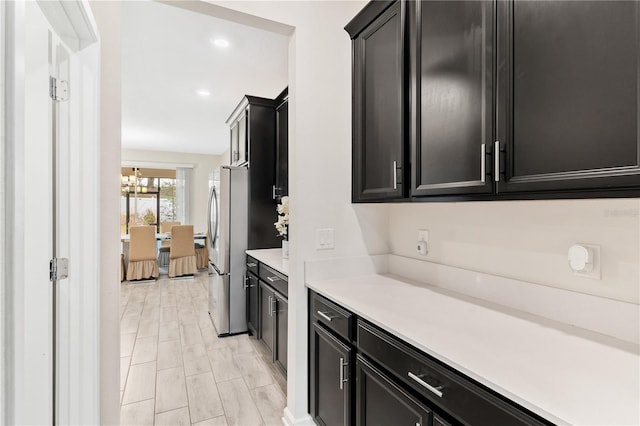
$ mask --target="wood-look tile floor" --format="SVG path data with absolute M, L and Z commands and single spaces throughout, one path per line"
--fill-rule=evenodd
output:
M 207 286 L 210 278 L 206 272 L 201 272 L 194 279 L 170 280 L 164 275 L 154 283 L 121 283 L 121 425 L 250 425 L 280 426 L 286 401 L 286 382 L 267 357 L 262 344 L 246 334 L 222 338 L 218 337 L 208 313 Z

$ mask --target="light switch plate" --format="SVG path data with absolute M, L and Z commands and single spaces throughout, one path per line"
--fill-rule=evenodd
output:
M 334 228 L 325 228 L 323 229 L 316 229 L 316 250 L 325 250 L 334 249 Z

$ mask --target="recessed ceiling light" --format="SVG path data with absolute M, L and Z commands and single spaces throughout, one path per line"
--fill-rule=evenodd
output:
M 213 39 L 212 42 L 215 46 L 221 48 L 225 48 L 229 47 L 230 44 L 228 40 L 221 38 L 215 38 L 217 39 Z
M 210 92 L 206 90 L 199 90 L 198 89 L 197 94 L 203 97 L 207 97 L 210 96 Z

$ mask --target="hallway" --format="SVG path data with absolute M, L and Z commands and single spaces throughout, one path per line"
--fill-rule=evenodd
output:
M 130 284 L 126 281 L 121 284 L 121 425 L 281 425 L 283 410 L 286 404 L 286 383 L 271 364 L 263 361 L 263 353 L 259 343 L 247 334 L 219 339 L 208 314 L 207 289 L 208 274 L 202 271 L 194 280 L 171 280 L 162 275 L 155 284 Z

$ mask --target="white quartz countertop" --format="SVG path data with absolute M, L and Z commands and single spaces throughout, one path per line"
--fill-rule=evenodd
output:
M 289 260 L 282 258 L 282 248 L 275 248 L 273 249 L 268 249 L 246 250 L 246 254 L 254 258 L 260 262 L 265 264 L 288 277 L 289 273 Z
M 307 280 L 307 286 L 463 373 L 554 423 L 580 425 L 640 425 L 640 359 L 637 345 L 462 295 L 390 275 L 374 275 L 326 280 Z

